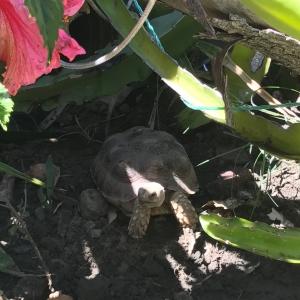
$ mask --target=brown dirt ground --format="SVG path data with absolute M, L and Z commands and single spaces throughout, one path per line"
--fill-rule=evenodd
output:
M 88 229 L 91 223 L 82 217 L 77 205 L 80 193 L 85 189 L 95 188 L 89 170 L 93 159 L 101 148 L 101 143 L 89 141 L 81 135 L 68 135 L 55 143 L 47 141 L 36 141 L 19 144 L 2 144 L 1 149 L 1 161 L 6 162 L 20 170 L 26 170 L 33 164 L 46 162 L 48 155 L 51 154 L 55 165 L 60 167 L 62 173 L 56 186 L 64 191 L 57 192 L 53 201 L 51 211 L 44 210 L 45 218 L 40 220 L 34 211 L 42 205 L 37 196 L 37 187 L 16 179 L 13 205 L 16 209 L 27 194 L 27 209 L 29 215 L 25 220 L 27 227 L 52 275 L 54 288 L 81 300 L 112 299 L 156 299 L 235 299 L 299 299 L 300 289 L 298 285 L 300 278 L 299 266 L 266 258 L 216 242 L 198 228 L 194 247 L 189 249 L 190 242 L 172 215 L 152 217 L 146 236 L 140 240 L 135 240 L 126 235 L 129 218 L 118 212 L 118 218 L 109 225 L 107 215 L 93 222 L 94 229 L 101 229 L 101 235 L 97 238 L 92 238 Z M 258 151 L 254 149 L 252 154 L 246 151 L 231 153 L 195 168 L 201 189 L 191 198 L 198 212 L 203 204 L 210 200 L 222 200 L 246 190 L 255 200 L 259 178 L 255 173 L 245 171 L 252 168 Z M 279 207 L 275 205 L 265 193 L 261 193 L 262 204 L 254 210 L 252 219 L 272 223 L 267 215 L 273 207 L 295 225 L 300 227 L 299 181 L 299 170 L 297 165 L 282 164 L 274 174 L 267 189 Z M 217 125 L 208 125 L 203 129 L 183 135 L 172 127 L 163 126 L 163 121 L 161 127 L 176 136 L 186 149 L 194 165 L 246 143 L 223 133 L 228 129 Z M 21 271 L 32 274 L 42 274 L 37 257 L 30 244 L 19 231 L 16 235 L 9 235 L 10 221 L 10 213 L 6 208 L 0 207 L 0 237 L 5 250 L 14 260 Z M 49 294 L 46 279 L 39 277 L 18 278 L 10 275 L 0 273 L 0 288 L 9 299 L 46 299 Z M 112 120 L 110 133 L 121 131 L 133 125 L 143 124 L 138 118 Z M 234 210 L 237 216 L 249 219 L 253 208 L 246 200 L 242 200 L 243 205 Z M 104 140 L 103 122 L 93 139 Z M 237 180 L 231 181 L 229 171 L 241 175 Z M 227 181 L 220 175 L 227 171 Z

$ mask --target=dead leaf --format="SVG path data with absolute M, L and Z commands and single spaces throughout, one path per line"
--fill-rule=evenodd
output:
M 259 268 L 260 263 L 259 261 L 256 265 L 247 267 L 248 268 L 245 268 L 244 272 L 247 274 L 249 274 L 253 272 L 258 266 Z
M 269 214 L 267 214 L 270 219 L 274 221 L 277 220 L 279 220 L 282 224 L 283 225 L 286 227 L 294 227 L 294 224 L 284 218 L 283 215 L 278 212 L 273 208 L 272 207 L 272 212 Z
M 56 292 L 55 292 L 49 295 L 49 298 L 47 300 L 55 299 L 58 300 L 73 300 L 73 298 L 72 297 L 68 295 L 62 294 L 58 291 Z
M 222 200 L 211 200 L 209 201 L 200 208 L 208 208 L 210 207 L 228 209 L 234 209 L 240 206 L 245 204 L 244 201 L 239 200 L 234 198 L 230 198 L 224 201 Z
M 35 178 L 40 179 L 38 180 L 45 181 L 46 179 L 46 164 L 42 163 L 40 163 L 38 164 L 32 165 L 26 173 L 28 175 Z M 60 176 L 60 168 L 54 165 L 53 164 L 54 186 L 55 186 L 57 181 Z
M 117 214 L 115 208 L 111 207 L 110 206 L 108 213 L 108 224 L 110 224 L 117 218 Z

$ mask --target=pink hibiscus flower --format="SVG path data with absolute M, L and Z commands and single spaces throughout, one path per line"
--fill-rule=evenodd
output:
M 11 95 L 15 95 L 20 87 L 23 85 L 33 84 L 37 78 L 44 74 L 48 74 L 52 69 L 60 67 L 60 61 L 59 52 L 68 57 L 71 62 L 77 54 L 85 54 L 85 50 L 79 46 L 77 42 L 66 34 L 63 30 L 59 30 L 59 36 L 54 49 L 51 62 L 49 66 L 46 65 L 48 54 L 47 48 L 43 48 L 43 39 L 39 32 L 39 29 L 34 18 L 30 18 L 28 9 L 24 5 L 24 0 L 0 0 L 0 61 L 6 62 L 6 70 L 2 75 L 4 78 L 3 83 Z M 70 16 L 76 13 L 83 4 L 85 0 L 62 0 L 65 6 L 64 14 Z

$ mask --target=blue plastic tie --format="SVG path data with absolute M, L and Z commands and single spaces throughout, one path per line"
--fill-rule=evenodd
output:
M 164 51 L 164 49 L 156 33 L 155 32 L 153 27 L 148 20 L 147 18 L 145 22 L 146 24 L 146 26 L 149 32 L 152 36 L 155 42 L 160 48 L 160 49 Z M 139 4 L 137 0 L 133 0 L 133 3 L 135 7 L 141 16 L 143 13 L 143 11 Z M 127 8 L 129 8 L 128 6 Z

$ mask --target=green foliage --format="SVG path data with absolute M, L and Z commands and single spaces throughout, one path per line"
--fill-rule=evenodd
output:
M 19 270 L 12 258 L 0 247 L 0 272 L 2 272 L 10 274 L 17 276 L 24 276 L 25 274 Z
M 300 16 L 300 1 L 298 0 L 238 0 L 242 3 L 259 17 L 259 18 L 279 31 L 289 35 L 294 38 L 300 40 L 300 28 L 299 24 Z
M 0 124 L 4 130 L 7 130 L 7 126 L 6 125 L 9 121 L 10 115 L 13 110 L 14 103 L 11 99 L 9 95 L 7 94 L 7 90 L 0 82 Z
M 15 111 L 20 111 L 27 112 L 35 102 L 40 102 L 42 109 L 49 111 L 67 102 L 71 101 L 75 102 L 79 105 L 86 101 L 90 101 L 96 97 L 103 95 L 111 95 L 117 93 L 119 89 L 132 82 L 145 80 L 152 72 L 148 65 L 144 63 L 142 59 L 132 51 L 130 47 L 126 47 L 120 54 L 126 56 L 122 61 L 104 72 L 92 70 L 88 71 L 82 70 L 74 70 L 64 69 L 58 74 L 44 76 L 38 79 L 34 85 L 26 87 L 15 96 L 13 98 L 15 105 Z M 192 18 L 188 16 L 184 16 L 178 12 L 175 12 L 150 20 L 165 50 L 175 59 L 179 58 L 186 50 L 197 41 L 192 36 L 200 31 L 202 27 Z M 101 56 L 111 51 L 115 47 L 110 47 L 98 51 L 97 55 Z M 179 44 L 174 45 L 178 39 L 178 35 L 182 37 Z M 81 61 L 85 63 L 96 58 L 94 57 Z
M 214 90 L 202 83 L 190 73 L 182 68 L 169 56 L 150 40 L 146 32 L 142 30 L 136 34 L 130 44 L 131 48 L 160 76 L 161 76 L 163 81 L 167 84 L 181 96 L 187 105 L 207 107 L 208 106 L 214 106 L 223 107 L 224 103 Z M 118 0 L 114 3 L 109 0 L 97 0 L 97 3 L 109 18 L 115 28 L 123 36 L 127 36 L 130 32 L 136 22 L 131 16 L 123 2 Z M 225 123 L 225 113 L 221 110 L 205 110 L 204 114 L 221 123 Z M 180 43 L 174 44 L 174 41 L 172 47 L 180 45 Z M 180 38 L 184 38 L 185 34 L 184 32 Z M 203 27 L 201 27 L 201 31 L 204 31 Z
M 252 79 L 259 83 L 260 83 L 269 70 L 271 59 L 266 57 L 262 62 L 259 68 L 254 71 L 251 64 L 257 51 L 255 51 L 243 45 L 239 44 L 235 44 L 231 53 L 230 52 L 230 57 L 235 64 L 242 68 L 245 73 Z M 232 102 L 237 99 L 244 100 L 246 94 L 250 92 L 252 95 L 252 91 L 242 79 L 236 74 L 227 68 L 225 68 L 227 79 L 229 97 Z M 212 58 L 219 53 L 222 49 L 215 45 L 211 43 L 203 41 L 199 41 L 195 44 L 199 49 L 209 57 Z
M 25 0 L 24 4 L 28 7 L 31 16 L 36 18 L 36 22 L 38 26 L 44 41 L 44 47 L 48 47 L 48 63 L 51 61 L 53 49 L 58 38 L 58 29 L 62 27 L 63 24 L 62 20 L 64 8 L 62 0 Z
M 260 84 L 265 75 L 267 74 L 270 66 L 271 59 L 266 57 L 262 61 L 258 68 L 254 70 L 253 65 L 257 60 L 255 59 L 256 51 L 243 45 L 239 44 L 234 44 L 230 57 L 234 63 L 240 67 L 249 77 L 255 81 Z M 236 74 L 232 71 L 225 67 L 225 73 L 227 74 L 228 86 L 229 97 L 233 96 L 243 101 L 243 103 L 249 102 L 250 98 L 245 96 L 252 95 L 253 92 L 241 78 Z
M 42 187 L 46 187 L 45 183 L 35 178 L 33 178 L 27 175 L 4 163 L 0 162 L 0 171 L 2 171 L 6 173 L 10 174 L 23 180 L 27 181 L 31 183 Z
M 183 127 L 183 128 L 190 129 L 194 129 L 206 124 L 210 122 L 211 120 L 204 115 L 201 111 L 194 110 L 190 108 L 187 107 L 181 111 L 178 115 L 177 118 Z
M 199 219 L 203 229 L 209 236 L 221 242 L 231 246 L 243 249 L 256 254 L 287 262 L 292 263 L 300 263 L 300 229 L 297 228 L 281 230 L 260 222 L 251 222 L 241 218 L 235 217 L 231 219 L 227 219 L 214 214 L 207 215 L 201 215 Z
M 280 125 L 270 121 L 261 116 L 257 116 L 245 111 L 233 111 L 234 121 L 235 122 L 234 127 L 236 134 L 271 154 L 279 158 L 300 160 L 300 123 L 290 125 L 287 129 L 283 129 Z

